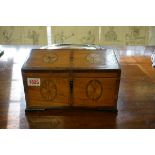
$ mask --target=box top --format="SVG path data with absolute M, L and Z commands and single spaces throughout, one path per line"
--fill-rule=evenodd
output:
M 116 58 L 114 51 L 111 49 L 99 49 L 95 50 L 83 49 L 33 49 L 30 54 L 30 55 L 25 63 L 22 68 L 22 71 L 50 71 L 54 72 L 67 71 L 77 72 L 84 71 L 109 71 L 120 70 L 120 67 Z

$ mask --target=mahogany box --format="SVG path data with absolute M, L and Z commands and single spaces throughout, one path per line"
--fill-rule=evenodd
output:
M 23 81 L 26 103 L 26 110 L 35 110 L 55 108 L 80 108 L 89 109 L 89 108 L 105 110 L 117 110 L 117 102 L 119 87 L 120 80 L 121 70 L 115 55 L 114 51 L 111 49 L 99 49 L 95 50 L 83 49 L 33 49 L 30 54 L 28 58 L 24 64 L 22 68 L 22 73 Z

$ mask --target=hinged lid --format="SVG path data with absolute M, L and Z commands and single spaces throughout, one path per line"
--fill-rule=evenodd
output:
M 120 68 L 113 50 L 111 49 L 99 49 L 95 50 L 81 49 L 33 49 L 31 52 L 29 57 L 23 66 L 22 69 L 24 71 L 32 70 L 33 71 L 54 71 L 52 72 L 66 71 L 64 72 L 71 71 L 75 72 L 82 71 L 109 71 L 120 70 Z

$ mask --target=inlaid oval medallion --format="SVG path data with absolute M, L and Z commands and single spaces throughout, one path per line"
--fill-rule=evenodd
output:
M 43 60 L 45 63 L 52 63 L 56 61 L 58 57 L 57 56 L 56 54 L 52 53 L 50 54 L 48 54 L 44 55 Z
M 86 86 L 86 94 L 89 99 L 93 100 L 97 100 L 101 97 L 103 92 L 103 88 L 101 82 L 98 80 L 92 80 L 88 82 Z
M 98 63 L 102 62 L 102 55 L 94 53 L 89 53 L 91 54 L 87 55 L 86 60 L 90 63 L 95 64 L 93 63 Z
M 42 96 L 45 100 L 50 101 L 54 100 L 57 94 L 57 88 L 55 84 L 52 80 L 45 80 L 41 82 L 40 92 Z

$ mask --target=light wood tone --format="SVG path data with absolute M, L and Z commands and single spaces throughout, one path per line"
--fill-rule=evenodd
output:
M 70 102 L 69 99 L 69 83 L 68 78 L 65 78 L 67 75 L 64 77 L 64 73 L 62 77 L 61 78 L 61 73 L 60 76 L 54 77 L 58 74 L 55 75 L 54 73 L 51 77 L 51 74 L 45 73 L 40 74 L 30 73 L 27 73 L 23 74 L 24 78 L 25 92 L 27 104 L 27 109 L 34 108 L 42 108 L 44 109 L 55 106 L 68 106 Z M 28 78 L 39 78 L 40 80 L 40 86 L 28 86 L 27 81 Z
M 87 70 L 85 69 L 90 70 L 94 69 L 97 70 L 120 70 L 117 60 L 113 51 L 114 50 L 96 50 L 78 49 L 34 49 L 33 51 L 32 49 L 30 56 L 23 67 L 24 70 L 29 69 L 34 70 L 32 69 L 46 70 L 54 70 L 59 71 L 60 69 L 63 70 Z
M 113 50 L 108 50 L 102 49 L 104 50 L 95 50 L 91 51 L 87 50 L 78 50 L 75 52 L 74 53 L 74 57 L 75 57 L 73 65 L 74 68 L 87 68 L 91 69 L 93 68 L 97 69 L 101 68 L 108 69 L 118 69 L 119 67 L 117 60 L 114 55 Z
M 88 106 L 96 107 L 101 106 L 99 107 L 108 106 L 115 107 L 118 93 L 117 90 L 117 82 L 118 82 L 116 78 L 77 78 L 75 79 L 74 80 L 74 105 L 77 106 Z
M 35 73 L 36 72 L 32 72 L 30 71 L 28 72 L 23 72 L 22 75 L 24 77 L 35 78 L 39 77 L 40 78 L 69 78 L 70 74 L 68 73 L 60 73 L 62 74 L 58 73 L 53 73 L 49 71 L 43 72 L 39 72 L 39 71 Z
M 60 50 L 58 49 L 53 50 L 47 49 L 49 50 L 43 49 L 45 50 L 41 49 L 34 49 L 33 51 L 32 49 L 30 56 L 25 65 L 25 68 L 40 68 L 38 69 L 47 68 L 57 68 L 64 67 L 62 68 L 69 67 L 70 63 L 69 64 L 69 59 L 70 53 L 68 52 L 64 52 L 64 50 Z
M 85 73 L 81 72 L 83 73 L 74 73 L 73 76 L 75 78 L 81 77 L 80 78 L 84 77 L 82 78 L 87 77 L 102 78 L 100 77 L 105 78 L 119 78 L 120 77 L 120 73 L 118 72 L 119 73 L 115 72 L 105 72 L 99 73 L 101 72 L 97 73 L 93 72 L 95 73 L 88 72 L 90 73 Z
M 112 50 L 96 50 L 74 49 L 35 49 L 31 51 L 30 56 L 22 68 L 22 73 L 24 82 L 26 102 L 27 102 L 27 109 L 43 109 L 63 107 L 78 107 L 110 109 L 116 109 L 117 103 L 117 99 L 119 86 L 120 74 L 121 71 L 118 63 L 114 53 Z M 27 86 L 27 78 L 40 78 L 40 86 Z M 97 97 L 91 99 L 96 92 Z

